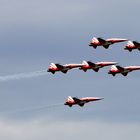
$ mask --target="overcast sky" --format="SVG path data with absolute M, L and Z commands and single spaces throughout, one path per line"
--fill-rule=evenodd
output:
M 28 76 L 24 78 L 6 81 L 0 81 L 0 139 L 5 140 L 23 140 L 27 139 L 34 140 L 42 140 L 46 139 L 57 140 L 69 140 L 72 138 L 78 140 L 93 139 L 104 140 L 131 140 L 140 138 L 139 129 L 140 131 L 140 114 L 139 110 L 140 102 L 140 96 L 139 92 L 140 88 L 139 79 L 140 75 L 139 71 L 129 73 L 127 77 L 120 75 L 113 77 L 107 74 L 109 67 L 101 69 L 97 74 L 93 71 L 88 71 L 85 73 L 76 69 L 69 71 L 66 75 L 62 73 L 57 73 L 54 75 L 48 73 L 38 76 Z M 84 60 L 91 60 L 92 62 L 105 61 L 117 61 L 121 66 L 136 65 L 140 65 L 140 52 L 135 50 L 131 53 L 123 49 L 127 42 L 112 45 L 108 50 L 103 48 L 91 49 L 88 45 L 93 36 L 107 38 L 117 37 L 140 41 L 139 34 L 139 28 L 140 22 L 139 17 L 140 9 L 139 11 L 140 0 L 117 0 L 119 1 L 111 0 L 102 1 L 100 0 L 81 0 L 74 1 L 58 0 L 0 0 L 0 76 L 3 76 L 35 72 L 47 69 L 51 62 L 64 64 L 69 63 L 80 63 Z M 104 97 L 104 100 L 98 102 L 86 104 L 84 108 L 77 106 L 69 107 L 62 105 L 69 95 L 78 97 L 93 96 L 99 96 Z M 47 108 L 34 110 L 33 108 L 45 107 Z

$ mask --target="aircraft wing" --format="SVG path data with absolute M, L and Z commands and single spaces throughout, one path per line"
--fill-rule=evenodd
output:
M 83 107 L 86 102 L 82 100 L 75 97 L 73 97 L 73 99 L 75 102 L 77 104 L 82 107 Z
M 55 64 L 58 68 L 63 69 L 64 67 L 64 66 L 59 64 Z
M 133 43 L 135 46 L 139 46 L 140 44 L 140 43 L 136 42 L 138 41 L 133 41 Z
M 90 64 L 88 65 L 93 67 L 96 66 L 96 64 L 90 61 L 87 61 L 87 63 Z
M 126 69 L 118 65 L 116 66 L 118 70 L 123 71 Z
M 103 39 L 99 37 L 100 38 L 96 38 L 100 41 L 98 42 L 104 43 L 107 41 Z
M 81 101 L 81 100 L 75 97 L 73 97 L 73 99 L 76 103 L 80 103 Z

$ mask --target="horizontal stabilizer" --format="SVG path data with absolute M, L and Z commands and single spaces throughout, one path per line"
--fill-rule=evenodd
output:
M 92 47 L 96 49 L 97 47 L 97 45 L 92 45 Z

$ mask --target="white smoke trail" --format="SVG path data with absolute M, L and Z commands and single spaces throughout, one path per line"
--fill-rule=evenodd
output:
M 47 74 L 47 70 L 41 70 L 43 71 L 38 71 L 26 73 L 22 73 L 10 75 L 0 76 L 0 82 L 2 82 L 12 80 L 18 80 L 26 78 L 30 78 L 39 76 L 46 75 Z
M 33 112 L 37 112 L 45 110 L 48 110 L 60 107 L 63 107 L 64 105 L 64 103 L 56 103 L 58 104 L 54 104 L 42 106 L 34 107 L 24 108 L 12 110 L 2 111 L 0 111 L 0 114 L 13 114 L 20 113 Z

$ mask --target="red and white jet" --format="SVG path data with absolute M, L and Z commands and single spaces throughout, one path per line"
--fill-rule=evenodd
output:
M 47 71 L 48 72 L 52 72 L 50 73 L 55 74 L 55 72 L 60 71 L 63 73 L 67 73 L 67 71 L 73 68 L 81 67 L 83 65 L 81 64 L 67 64 L 63 65 L 51 63 Z
M 129 51 L 130 52 L 135 49 L 138 49 L 140 52 L 140 43 L 136 41 L 128 41 L 128 42 L 124 49 Z
M 91 69 L 95 71 L 96 72 L 98 72 L 100 68 L 107 66 L 114 65 L 118 63 L 116 62 L 100 62 L 94 63 L 90 61 L 83 61 L 83 63 L 81 64 L 83 64 L 79 69 L 84 71 L 85 72 L 89 69 Z
M 123 42 L 128 40 L 129 39 L 117 38 L 113 38 L 107 39 L 105 40 L 99 37 L 98 38 L 94 37 L 93 37 L 89 45 L 90 46 L 91 46 L 96 49 L 98 45 L 99 46 L 102 46 L 106 49 L 108 49 L 110 45 L 114 44 L 115 43 Z
M 84 106 L 84 104 L 89 102 L 94 101 L 102 100 L 104 98 L 98 97 L 91 97 L 79 98 L 81 99 L 74 97 L 68 96 L 68 97 L 65 103 L 63 104 L 65 105 L 69 105 L 67 106 L 72 107 L 74 105 L 78 105 L 82 107 Z
M 133 71 L 136 70 L 140 70 L 140 66 L 132 66 L 122 67 L 118 65 L 113 65 L 109 71 L 108 74 L 112 74 L 114 76 L 119 73 L 120 73 L 124 76 L 127 76 L 128 73 Z

